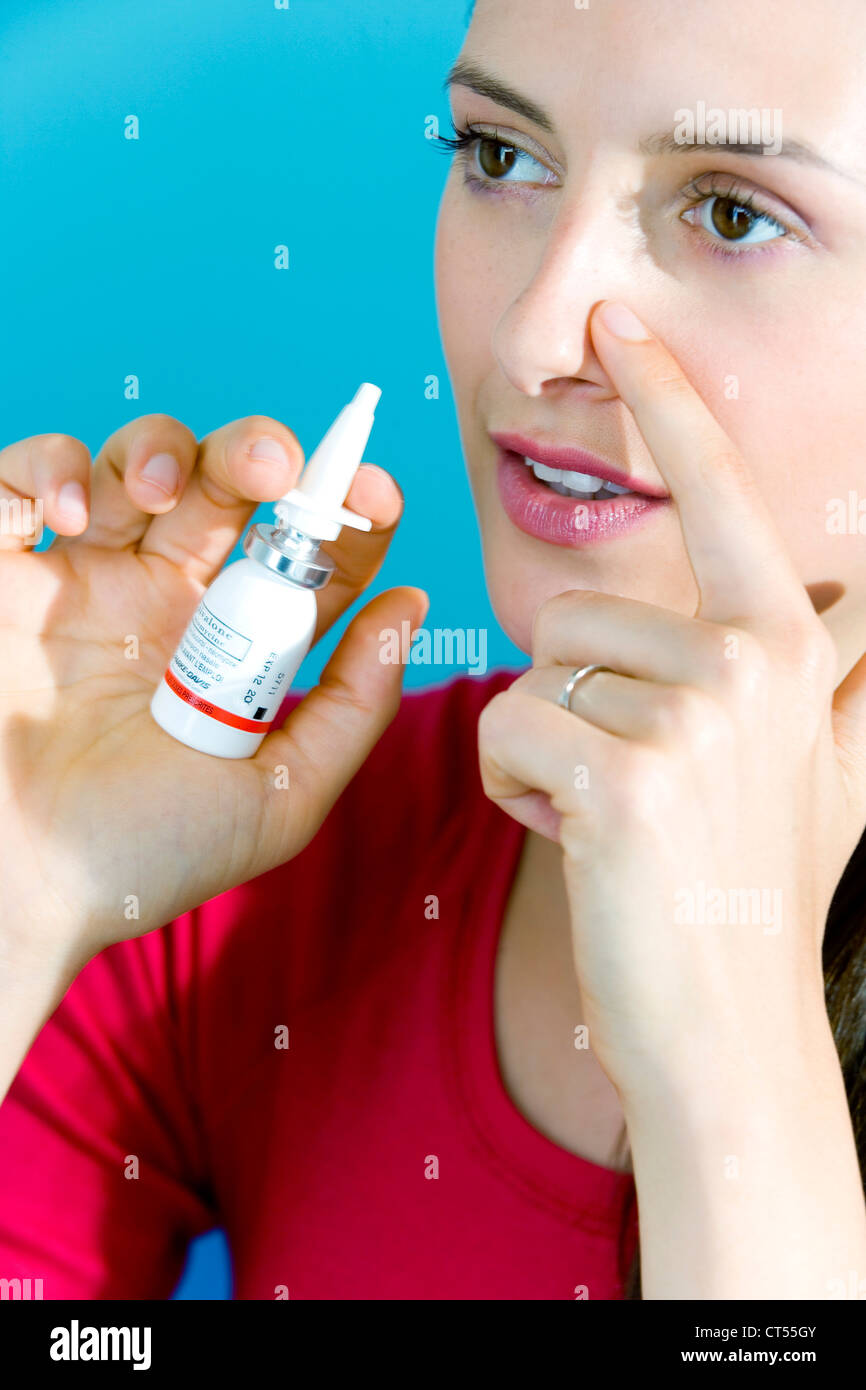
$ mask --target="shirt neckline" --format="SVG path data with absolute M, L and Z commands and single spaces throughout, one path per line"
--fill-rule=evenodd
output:
M 614 1171 L 567 1150 L 535 1128 L 517 1108 L 505 1087 L 495 1043 L 494 968 L 505 908 L 517 871 L 526 829 L 484 798 L 484 811 L 475 806 L 471 815 L 476 829 L 463 843 L 469 862 L 466 878 L 470 885 L 454 941 L 454 957 L 448 972 L 450 1037 L 452 1041 L 453 1079 L 459 1110 L 485 1163 L 504 1181 L 536 1205 L 571 1223 L 607 1237 L 621 1230 L 635 1191 L 633 1174 Z

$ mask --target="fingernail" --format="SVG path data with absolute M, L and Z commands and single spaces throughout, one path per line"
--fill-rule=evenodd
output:
M 168 453 L 159 453 L 151 457 L 138 476 L 143 481 L 158 488 L 168 496 L 172 496 L 177 492 L 180 481 L 180 470 L 177 460 Z
M 616 337 L 629 341 L 644 341 L 649 339 L 651 335 L 630 308 L 618 302 L 608 302 L 601 307 L 599 314 L 604 326 Z
M 56 508 L 69 523 L 77 523 L 86 518 L 86 496 L 85 491 L 81 483 L 77 481 L 69 481 L 62 486 L 57 495 L 56 502 Z
M 274 438 L 264 437 L 254 443 L 248 451 L 248 457 L 253 461 L 273 462 L 287 464 L 290 458 L 284 446 Z

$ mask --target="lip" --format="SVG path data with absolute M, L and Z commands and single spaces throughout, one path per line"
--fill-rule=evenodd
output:
M 636 493 L 649 498 L 668 499 L 670 495 L 664 488 L 642 483 L 632 476 L 607 464 L 604 460 L 577 446 L 571 445 L 548 445 L 519 434 L 510 432 L 491 432 L 490 437 L 503 451 L 513 453 L 555 468 L 577 471 L 630 489 Z
M 646 523 L 651 515 L 672 506 L 670 496 L 651 496 L 634 492 L 601 500 L 579 500 L 558 494 L 534 476 L 523 455 L 501 447 L 497 456 L 497 482 L 503 507 L 510 521 L 524 533 L 553 544 L 574 549 L 621 537 Z

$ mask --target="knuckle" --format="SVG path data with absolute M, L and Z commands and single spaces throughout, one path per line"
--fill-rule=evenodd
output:
M 288 427 L 273 418 L 260 415 L 252 415 L 235 422 L 231 428 L 237 441 L 245 445 L 250 445 L 263 436 L 274 437 L 284 443 L 288 443 L 293 447 L 299 447 L 296 437 Z
M 124 452 L 126 466 L 134 458 L 145 457 L 161 448 L 168 447 L 180 457 L 195 458 L 198 444 L 195 434 L 189 427 L 176 418 L 164 413 L 156 413 L 140 417 L 134 423 L 134 431 Z
M 516 677 L 506 689 L 492 698 L 498 701 L 503 694 L 513 697 L 517 692 L 530 695 L 538 693 L 539 677 L 539 670 L 535 667 L 529 667 Z
M 501 772 L 495 761 L 487 750 L 482 749 L 479 758 L 479 773 L 484 795 L 490 799 L 495 800 L 500 789 L 501 779 Z
M 550 638 L 553 622 L 553 615 L 550 606 L 550 600 L 546 600 L 538 607 L 533 616 L 530 648 L 534 659 L 537 663 L 550 649 Z
M 736 488 L 738 492 L 748 495 L 757 495 L 755 479 L 744 458 L 731 442 L 714 438 L 707 443 L 706 447 L 697 449 L 695 455 L 699 472 L 704 477 L 718 477 L 727 478 Z
M 540 654 L 556 647 L 556 635 L 561 632 L 565 621 L 570 616 L 574 616 L 577 605 L 591 602 L 595 596 L 591 589 L 571 589 L 557 593 L 544 600 L 537 609 L 534 615 L 532 627 L 532 651 L 537 661 Z
M 762 643 L 749 631 L 724 632 L 717 660 L 716 673 L 723 690 L 736 698 L 751 700 L 759 698 L 762 692 L 768 690 L 771 673 L 770 655 Z
M 60 433 L 49 433 L 32 437 L 28 442 L 31 459 L 35 455 L 47 461 L 52 465 L 67 464 L 71 461 L 80 462 L 89 458 L 89 452 L 84 444 L 75 437 Z
M 484 707 L 479 717 L 477 727 L 479 746 L 490 745 L 508 714 L 509 704 L 507 691 L 497 693 Z
M 787 660 L 801 680 L 822 686 L 826 683 L 835 681 L 838 658 L 835 644 L 828 630 L 818 618 L 813 622 L 808 621 L 794 624 L 786 631 L 785 651 Z
M 615 781 L 613 810 L 618 823 L 638 825 L 658 826 L 661 817 L 675 807 L 676 795 L 669 759 L 656 748 L 648 745 L 635 743 L 630 745 L 627 756 L 618 770 Z
M 188 427 L 174 417 L 164 413 L 153 413 L 136 418 L 135 425 L 138 429 L 153 429 L 163 431 L 172 431 L 180 430 L 188 433 Z
M 700 690 L 685 686 L 673 686 L 657 696 L 653 709 L 653 722 L 655 734 L 665 740 L 669 739 L 679 743 L 686 739 L 691 743 L 703 741 L 718 723 L 718 706 Z
M 643 376 L 643 388 L 652 394 L 670 400 L 684 399 L 694 394 L 693 389 L 682 373 L 677 370 L 676 366 L 666 359 L 650 362 L 645 369 Z

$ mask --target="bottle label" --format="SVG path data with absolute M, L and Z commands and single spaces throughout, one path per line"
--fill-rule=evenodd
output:
M 270 729 L 284 695 L 306 652 L 277 652 L 265 642 L 257 642 L 222 619 L 202 601 L 195 612 L 165 673 L 165 682 L 175 694 L 197 710 L 235 729 L 264 734 Z

